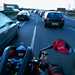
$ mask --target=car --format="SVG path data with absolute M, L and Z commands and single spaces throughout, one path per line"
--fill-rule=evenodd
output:
M 42 11 L 43 10 L 40 10 L 39 9 L 38 13 L 41 17 Z
M 19 22 L 18 21 L 16 22 L 12 20 L 4 14 L 0 12 L 0 48 L 4 47 L 3 48 L 6 46 L 7 46 L 7 43 L 8 45 L 10 41 L 15 38 L 15 37 L 18 33 L 18 26 Z
M 40 10 L 36 9 L 32 11 L 34 12 L 32 13 L 38 14 L 38 11 Z
M 20 11 L 17 15 L 17 17 L 16 17 L 18 21 L 29 21 L 30 17 L 30 13 L 26 10 L 24 10 Z
M 4 4 L 4 11 L 3 11 L 6 15 L 10 17 L 12 15 L 13 16 L 18 15 L 16 14 L 20 11 L 18 5 L 14 4 Z
M 45 11 L 42 11 L 40 14 L 41 17 L 44 15 Z
M 46 12 L 43 17 L 44 19 L 45 27 L 56 28 L 63 28 L 64 24 L 64 17 L 63 13 L 55 11 L 51 11 L 53 12 L 50 11 L 48 12 Z
M 28 10 L 31 16 L 32 11 L 33 10 Z

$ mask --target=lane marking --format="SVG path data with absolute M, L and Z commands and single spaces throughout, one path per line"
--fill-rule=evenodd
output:
M 25 24 L 25 23 L 26 22 L 22 23 L 22 26 L 26 25 Z
M 34 28 L 33 35 L 31 43 L 31 46 L 30 46 L 32 49 L 32 51 L 34 46 L 36 34 L 36 25 Z
M 25 22 L 24 22 L 21 24 L 20 22 L 19 26 L 20 28 L 23 27 Z

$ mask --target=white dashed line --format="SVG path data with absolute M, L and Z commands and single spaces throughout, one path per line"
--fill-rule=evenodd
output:
M 32 51 L 34 46 L 36 34 L 36 26 L 35 26 L 32 39 L 31 45 Z
M 25 23 L 25 22 L 21 24 L 20 25 L 21 28 Z

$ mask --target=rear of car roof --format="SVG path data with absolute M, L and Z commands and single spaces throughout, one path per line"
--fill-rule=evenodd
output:
M 29 12 L 27 10 L 23 10 L 19 12 L 18 15 L 23 15 L 21 14 L 25 15 L 29 15 Z
M 54 13 L 58 14 L 63 15 L 63 13 L 59 11 L 47 11 L 46 13 L 45 11 L 44 18 L 46 18 L 49 13 L 52 14 L 50 13 Z

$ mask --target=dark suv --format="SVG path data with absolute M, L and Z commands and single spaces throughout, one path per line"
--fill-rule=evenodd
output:
M 57 28 L 57 27 L 59 28 L 63 28 L 64 24 L 64 20 L 63 13 L 59 12 L 49 12 L 44 15 L 45 16 L 44 20 L 45 24 L 45 27 L 49 27 L 53 28 L 53 27 Z

